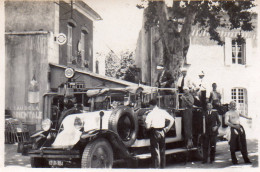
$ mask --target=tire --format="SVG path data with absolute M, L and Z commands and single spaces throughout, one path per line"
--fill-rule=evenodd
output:
M 119 108 L 114 110 L 111 115 L 109 119 L 109 121 L 108 128 L 118 134 L 121 139 L 125 145 L 126 147 L 130 147 L 135 141 L 137 136 L 138 128 L 138 119 L 133 110 L 129 107 L 124 106 L 123 107 L 119 107 Z
M 113 162 L 113 152 L 112 148 L 110 144 L 106 139 L 100 138 L 96 140 L 87 144 L 83 152 L 81 162 L 81 168 L 112 168 Z
M 31 163 L 31 167 L 34 168 L 48 168 L 49 166 L 47 160 L 46 160 L 42 158 L 31 157 L 30 159 Z

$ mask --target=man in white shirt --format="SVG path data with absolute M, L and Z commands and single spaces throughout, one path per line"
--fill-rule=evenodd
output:
M 200 77 L 196 79 L 192 84 L 194 88 L 195 96 L 196 94 L 195 98 L 200 101 L 200 104 L 205 111 L 206 109 L 207 104 L 206 101 L 206 87 L 204 79 L 203 81 L 204 76 L 205 76 L 203 71 L 201 71 L 198 76 Z
M 198 91 L 206 90 L 206 87 L 204 79 L 203 79 L 205 75 L 203 71 L 202 71 L 198 74 L 199 78 L 196 79 L 194 83 L 193 81 L 193 85 L 197 90 L 198 88 Z
M 159 108 L 158 108 L 156 99 L 152 99 L 149 103 L 152 109 L 152 110 L 147 116 L 145 121 L 146 125 L 146 128 L 150 130 L 150 140 L 151 148 L 152 160 L 155 168 L 164 168 L 165 166 L 165 134 L 169 131 L 172 126 L 174 122 L 174 118 L 166 111 Z M 169 126 L 165 126 L 166 120 L 170 121 L 168 125 Z
M 238 163 L 235 152 L 238 150 L 240 150 L 243 157 L 245 163 L 251 163 L 251 162 L 248 157 L 247 148 L 246 138 L 245 131 L 243 127 L 240 123 L 240 119 L 239 121 L 240 116 L 251 120 L 252 118 L 246 116 L 239 113 L 236 109 L 236 102 L 232 101 L 231 101 L 229 105 L 229 109 L 230 109 L 225 115 L 225 124 L 229 126 L 230 126 L 231 137 L 229 142 L 231 155 L 233 165 Z

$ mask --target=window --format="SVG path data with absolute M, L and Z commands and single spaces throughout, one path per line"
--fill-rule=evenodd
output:
M 242 114 L 247 115 L 247 90 L 243 88 L 232 88 L 231 93 L 231 99 L 236 102 L 237 106 L 237 110 Z
M 72 61 L 72 26 L 68 25 L 68 33 L 67 48 L 67 55 L 68 59 L 67 59 L 69 63 Z
M 232 40 L 232 64 L 239 64 L 244 65 L 245 63 L 245 44 L 237 42 L 236 40 Z

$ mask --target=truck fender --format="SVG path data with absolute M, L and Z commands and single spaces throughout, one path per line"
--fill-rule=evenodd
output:
M 80 141 L 88 143 L 93 141 L 99 138 L 104 138 L 108 140 L 112 147 L 114 152 L 118 152 L 117 153 L 118 156 L 119 154 L 120 158 L 132 158 L 132 156 L 129 152 L 127 148 L 121 139 L 118 135 L 118 134 L 112 131 L 108 130 L 100 130 L 96 129 L 94 130 L 93 130 L 86 132 L 81 135 Z

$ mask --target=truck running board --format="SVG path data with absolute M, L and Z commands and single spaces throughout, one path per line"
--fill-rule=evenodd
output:
M 176 148 L 174 149 L 169 149 L 165 151 L 165 153 L 166 155 L 178 153 L 185 152 L 189 151 L 187 150 L 189 149 L 183 148 Z M 143 154 L 136 155 L 134 156 L 138 159 L 146 159 L 151 158 L 151 153 L 147 153 Z M 197 148 L 192 148 L 190 149 L 189 150 L 190 151 L 197 150 Z

